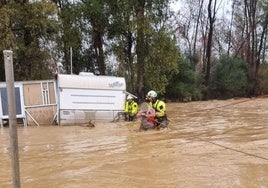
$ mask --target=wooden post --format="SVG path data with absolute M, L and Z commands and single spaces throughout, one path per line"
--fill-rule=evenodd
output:
M 72 53 L 73 55 L 72 48 L 71 46 L 70 49 L 70 60 L 71 72 L 70 73 L 72 76 L 73 72 L 73 67 L 72 56 L 73 56 Z
M 12 161 L 12 168 L 13 184 L 13 188 L 20 188 L 20 178 L 19 157 L 18 146 L 17 125 L 16 113 L 15 96 L 14 78 L 13 63 L 13 52 L 9 50 L 5 50 L 3 51 L 4 55 L 5 70 L 6 82 L 7 92 L 8 104 L 9 124 L 10 142 Z

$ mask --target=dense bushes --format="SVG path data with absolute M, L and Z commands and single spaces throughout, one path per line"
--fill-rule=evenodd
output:
M 212 67 L 211 72 L 210 82 L 208 87 L 203 86 L 203 78 L 202 73 L 198 73 L 195 69 L 191 62 L 185 59 L 179 63 L 179 71 L 169 82 L 167 89 L 166 97 L 173 101 L 180 101 L 199 100 L 203 99 L 204 93 L 208 94 L 208 99 L 226 99 L 236 97 L 246 97 L 248 93 L 248 73 L 247 64 L 243 61 L 239 59 L 231 57 L 226 56 L 222 56 L 220 59 L 215 61 Z
M 245 97 L 247 94 L 247 83 L 248 71 L 246 63 L 239 59 L 226 56 L 222 56 L 218 61 L 217 60 L 211 70 L 211 78 L 210 83 L 208 88 L 210 97 L 208 98 L 219 98 L 223 99 L 235 97 Z
M 177 101 L 177 100 L 181 101 L 200 100 L 202 97 L 201 91 L 197 86 L 196 80 L 198 75 L 197 74 L 194 70 L 193 66 L 192 66 L 190 61 L 189 61 L 185 59 L 178 63 L 179 68 L 179 72 L 170 80 L 166 90 L 167 90 L 166 97 L 171 100 L 173 101 Z

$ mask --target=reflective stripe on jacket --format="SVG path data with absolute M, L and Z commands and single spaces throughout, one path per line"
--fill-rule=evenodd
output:
M 166 113 L 166 106 L 165 102 L 157 99 L 155 103 L 150 103 L 150 106 L 154 108 L 156 112 L 156 117 L 164 117 Z
M 136 102 L 134 101 L 130 102 L 126 102 L 125 107 L 125 112 L 127 112 L 131 114 L 132 115 L 136 115 L 138 110 L 138 106 Z

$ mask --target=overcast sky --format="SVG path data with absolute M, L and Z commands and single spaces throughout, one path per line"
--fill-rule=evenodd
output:
M 171 4 L 171 8 L 175 11 L 178 11 L 179 10 L 181 6 L 180 7 L 180 2 L 177 0 L 176 2 Z

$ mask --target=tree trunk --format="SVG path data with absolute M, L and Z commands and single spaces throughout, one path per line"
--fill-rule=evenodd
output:
M 198 13 L 198 15 L 196 25 L 194 37 L 193 50 L 193 55 L 197 54 L 196 53 L 196 45 L 198 32 L 200 19 L 203 7 L 203 4 L 204 0 L 201 0 L 200 7 Z
M 136 7 L 136 13 L 138 22 L 137 23 L 137 43 L 136 47 L 137 61 L 137 94 L 140 99 L 143 98 L 144 98 L 144 70 L 145 66 L 144 55 L 144 48 L 145 44 L 144 39 L 145 41 L 144 30 L 144 18 L 145 20 L 144 11 L 144 6 L 145 2 L 142 0 L 140 0 L 138 4 L 138 7 Z
M 135 84 L 134 76 L 136 73 L 134 69 L 133 62 L 132 48 L 133 46 L 133 39 L 131 31 L 128 31 L 127 34 L 127 47 L 126 51 L 127 55 L 126 53 L 127 59 L 127 67 L 129 75 L 129 80 L 130 92 L 134 92 Z
M 205 81 L 205 86 L 208 86 L 209 84 L 210 78 L 211 60 L 211 52 L 213 40 L 213 33 L 215 20 L 216 10 L 216 0 L 214 1 L 214 5 L 212 7 L 212 1 L 214 0 L 209 0 L 208 9 L 208 15 L 209 27 L 207 43 L 206 50 L 206 64 Z M 206 98 L 208 98 L 208 92 L 206 92 Z
M 101 21 L 96 18 L 92 17 L 94 18 L 91 18 L 91 22 L 93 29 L 93 47 L 94 47 L 96 63 L 98 67 L 99 73 L 100 75 L 104 75 L 106 74 L 106 70 L 104 54 L 103 45 L 103 36 L 102 25 Z
M 257 49 L 256 40 L 257 39 L 256 32 L 256 9 L 257 1 L 255 0 L 250 0 L 248 4 L 248 1 L 246 0 L 244 1 L 245 5 L 245 18 L 247 18 L 247 30 L 249 37 L 248 36 L 247 47 L 247 59 L 249 71 L 249 76 L 248 80 L 249 88 L 249 95 L 252 96 L 256 95 L 257 82 L 257 78 L 255 74 L 257 70 L 256 71 L 257 52 L 256 53 Z

